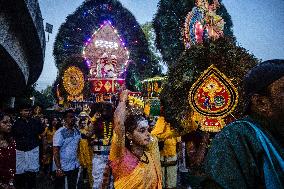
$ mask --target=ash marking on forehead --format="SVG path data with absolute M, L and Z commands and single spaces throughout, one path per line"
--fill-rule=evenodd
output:
M 139 128 L 145 128 L 149 126 L 148 121 L 145 119 L 143 119 L 139 121 L 138 122 L 137 124 Z

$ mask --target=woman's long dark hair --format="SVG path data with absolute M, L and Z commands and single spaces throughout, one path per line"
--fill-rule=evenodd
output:
M 12 140 L 12 137 L 10 133 L 4 135 L 4 139 L 8 141 L 9 142 L 13 141 Z M 5 116 L 9 116 L 10 117 L 9 115 L 3 112 L 0 112 L 0 121 L 2 121 L 3 120 Z

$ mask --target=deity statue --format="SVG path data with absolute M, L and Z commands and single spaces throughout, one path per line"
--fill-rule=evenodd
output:
M 111 55 L 111 59 L 112 60 L 108 61 L 107 62 L 104 66 L 105 77 L 109 78 L 113 78 L 116 77 L 115 68 L 116 68 L 117 60 L 117 59 L 115 55 Z
M 105 76 L 105 72 L 104 69 L 105 63 L 106 65 L 108 61 L 108 57 L 107 53 L 104 53 L 97 62 L 97 70 L 96 77 L 101 78 Z

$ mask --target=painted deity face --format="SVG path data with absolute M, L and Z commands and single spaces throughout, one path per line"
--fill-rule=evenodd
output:
M 150 143 L 151 139 L 149 131 L 148 132 L 149 126 L 148 121 L 144 119 L 138 121 L 137 125 L 138 125 L 131 135 L 132 140 L 134 144 L 141 146 L 146 146 Z
M 11 122 L 10 117 L 5 115 L 1 121 L 0 122 L 0 133 L 10 133 L 12 127 L 12 123 Z

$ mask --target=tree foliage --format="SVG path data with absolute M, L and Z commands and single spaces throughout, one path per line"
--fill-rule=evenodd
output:
M 36 88 L 36 84 L 33 84 L 26 89 L 21 96 L 22 97 L 16 97 L 15 104 L 16 109 L 19 105 L 24 104 L 28 104 L 36 106 L 39 106 L 45 109 L 46 108 L 53 106 L 55 104 L 55 100 L 53 96 L 52 87 L 53 86 L 47 86 L 47 88 L 41 91 L 38 91 Z
M 161 53 L 160 52 L 157 48 L 155 42 L 156 38 L 156 34 L 154 29 L 153 27 L 153 23 L 151 22 L 147 22 L 141 26 L 143 31 L 145 34 L 146 38 L 148 42 L 149 47 L 152 59 L 154 60 L 154 64 L 151 65 L 153 65 L 155 74 L 152 75 L 161 75 L 162 70 L 162 66 L 164 66 L 164 64 Z

